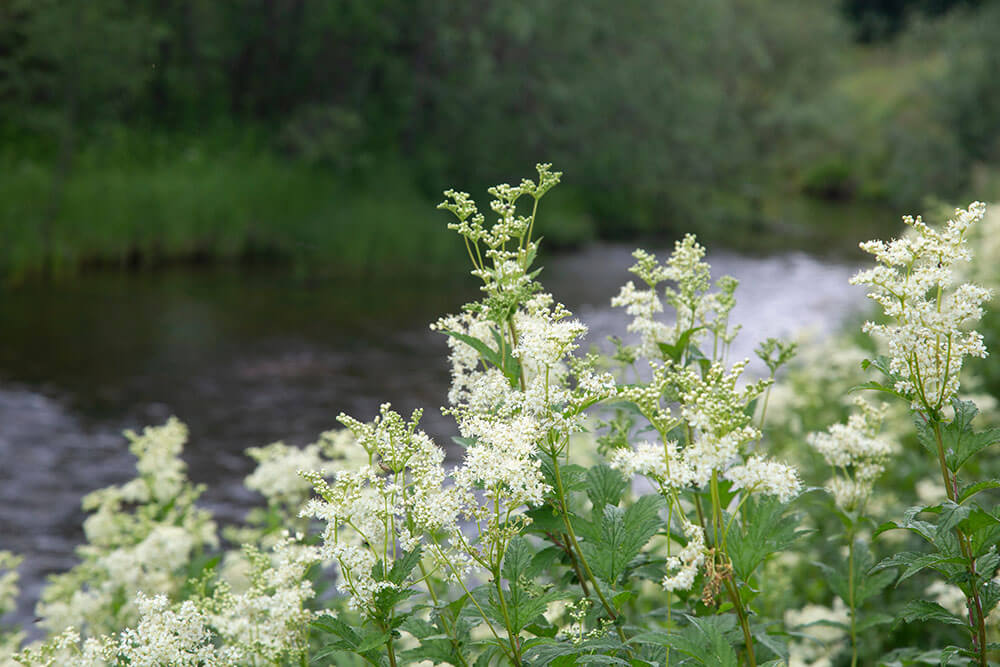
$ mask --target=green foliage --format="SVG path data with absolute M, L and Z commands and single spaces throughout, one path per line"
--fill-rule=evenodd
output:
M 730 531 L 728 535 L 727 550 L 736 573 L 743 581 L 749 581 L 757 568 L 770 555 L 786 549 L 803 534 L 798 530 L 799 518 L 792 514 L 786 514 L 787 507 L 774 498 L 759 499 L 751 497 L 744 505 L 739 529 Z
M 584 555 L 590 563 L 596 575 L 606 582 L 615 584 L 631 562 L 654 534 L 659 530 L 662 524 L 659 514 L 665 504 L 660 496 L 648 495 L 640 497 L 634 504 L 625 509 L 611 505 L 604 505 L 599 522 L 595 519 L 592 529 L 584 533 L 586 540 L 581 546 Z

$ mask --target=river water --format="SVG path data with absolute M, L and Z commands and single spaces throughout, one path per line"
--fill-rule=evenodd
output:
M 339 411 L 367 420 L 388 400 L 402 413 L 425 407 L 423 428 L 445 444 L 454 427 L 437 409 L 445 400 L 449 378 L 444 340 L 426 325 L 478 296 L 472 279 L 463 283 L 306 284 L 282 273 L 229 269 L 185 270 L 142 275 L 85 275 L 71 285 L 23 287 L 0 294 L 0 548 L 23 554 L 21 603 L 13 621 L 27 623 L 46 574 L 73 566 L 73 547 L 82 540 L 80 498 L 89 491 L 132 478 L 135 464 L 120 431 L 160 423 L 175 414 L 189 425 L 191 438 L 185 453 L 193 480 L 208 485 L 204 500 L 222 522 L 239 520 L 258 499 L 241 484 L 253 466 L 242 450 L 280 440 L 301 446 L 335 425 Z M 801 329 L 828 330 L 864 306 L 863 292 L 846 284 L 857 267 L 796 252 L 756 257 L 717 252 L 708 256 L 715 277 L 729 273 L 742 281 L 731 321 L 744 325 L 730 356 L 735 359 L 750 355 L 758 342 L 768 336 L 790 336 Z M 608 303 L 629 276 L 631 246 L 604 244 L 545 259 L 541 281 L 591 328 L 589 340 L 601 345 L 609 335 L 624 336 L 625 318 Z

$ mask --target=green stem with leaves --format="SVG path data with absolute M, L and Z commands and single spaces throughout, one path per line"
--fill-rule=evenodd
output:
M 988 665 L 985 617 L 977 583 L 978 575 L 976 570 L 974 553 L 969 538 L 957 525 L 955 530 L 963 557 L 967 560 L 967 568 L 970 579 L 969 586 L 971 593 L 968 600 L 970 628 L 972 632 L 980 666 L 984 667 Z M 957 484 L 957 475 L 953 476 L 948 469 L 945 453 L 940 421 L 935 413 L 928 417 L 934 431 L 938 452 L 938 457 L 947 496 L 954 503 L 958 503 Z
M 564 486 L 562 479 L 557 453 L 551 452 L 551 458 L 553 463 L 559 512 L 561 516 L 572 546 L 579 561 L 591 582 L 606 612 L 615 624 L 618 635 L 623 642 L 628 641 L 624 631 L 618 622 L 618 617 L 613 607 L 606 598 L 582 551 L 569 518 Z
M 855 546 L 854 539 L 855 525 L 852 519 L 851 527 L 848 530 L 847 536 L 849 553 L 848 566 L 848 601 L 850 612 L 850 636 L 852 651 L 851 667 L 856 667 L 858 652 L 856 626 L 856 618 L 857 614 L 855 589 L 856 585 L 855 578 Z

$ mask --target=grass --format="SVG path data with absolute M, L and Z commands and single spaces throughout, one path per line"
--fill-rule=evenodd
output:
M 290 262 L 299 267 L 333 273 L 391 272 L 420 266 L 433 272 L 462 259 L 434 201 L 421 192 L 400 168 L 365 178 L 346 178 L 328 169 L 285 158 L 247 138 L 230 142 L 159 136 L 147 137 L 128 131 L 109 141 L 91 142 L 78 154 L 59 197 L 55 198 L 54 160 L 36 151 L 7 148 L 0 156 L 0 201 L 4 202 L 0 214 L 0 268 L 14 280 L 41 273 L 70 274 L 87 265 L 138 266 L 187 261 L 243 261 L 260 258 Z

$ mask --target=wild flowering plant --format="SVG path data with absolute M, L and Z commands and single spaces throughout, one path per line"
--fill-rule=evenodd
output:
M 869 516 L 881 475 L 890 471 L 897 444 L 879 431 L 885 408 L 860 401 L 846 422 L 793 441 L 803 451 L 806 440 L 829 468 L 804 472 L 776 455 L 765 419 L 772 385 L 796 346 L 769 338 L 757 350 L 767 376 L 747 377 L 748 361 L 727 358 L 739 327 L 729 321 L 739 283 L 729 276 L 713 281 L 703 248 L 691 234 L 678 241 L 666 261 L 637 249 L 632 280 L 611 301 L 630 318 L 611 360 L 578 353 L 588 329 L 538 283 L 536 223 L 539 202 L 561 177 L 547 165 L 538 165 L 538 179 L 491 188 L 491 224 L 466 193 L 448 191 L 446 203 L 482 288 L 482 298 L 431 326 L 448 338 L 452 379 L 444 412 L 456 421 L 460 461 L 447 465 L 444 450 L 419 428 L 420 410 L 406 419 L 385 404 L 370 422 L 340 415 L 341 429 L 302 449 L 278 443 L 248 450 L 258 467 L 245 481 L 267 504 L 224 532 L 234 548 L 220 551 L 210 514 L 194 505 L 200 490 L 187 482 L 179 455 L 187 433 L 178 421 L 131 436 L 140 474 L 134 481 L 91 494 L 81 565 L 52 579 L 37 608 L 50 635 L 19 650 L 20 635 L 0 635 L 0 665 L 165 665 L 445 664 L 460 665 L 826 665 L 850 644 L 853 664 L 875 664 L 872 628 L 897 618 L 862 609 L 891 601 L 890 567 L 902 567 L 901 581 L 928 567 L 945 575 L 939 596 L 960 589 L 966 616 L 954 615 L 953 605 L 918 599 L 899 608 L 899 620 L 960 626 L 972 637 L 971 648 L 942 648 L 933 658 L 988 661 L 989 614 L 1000 596 L 996 580 L 1000 516 L 975 502 L 1000 482 L 959 485 L 958 470 L 998 437 L 971 429 L 974 407 L 955 398 L 964 356 L 986 354 L 977 335 L 966 330 L 987 294 L 975 286 L 952 286 L 951 265 L 965 257 L 964 233 L 982 211 L 974 205 L 941 233 L 912 220 L 916 235 L 893 244 L 867 244 L 884 266 L 858 275 L 893 318 L 865 328 L 889 338 L 889 356 L 869 362 L 891 381 L 864 385 L 903 397 L 917 416 L 919 441 L 938 457 L 948 500 L 908 511 L 903 520 L 877 529 L 908 528 L 933 545 L 934 553 L 901 552 L 875 563 Z M 840 552 L 808 570 L 815 586 L 793 584 L 781 568 L 802 565 L 804 475 L 821 474 L 833 499 L 811 525 L 834 513 L 845 528 Z M 16 589 L 15 558 L 0 553 L 0 613 Z M 914 664 L 930 653 L 898 647 L 884 664 Z M 816 587 L 841 599 L 818 605 Z
M 856 275 L 851 282 L 871 287 L 870 297 L 883 307 L 885 322 L 867 322 L 863 330 L 885 340 L 889 354 L 866 362 L 866 366 L 882 372 L 886 382 L 871 381 L 862 386 L 896 396 L 908 402 L 915 419 L 918 440 L 937 460 L 947 500 L 933 506 L 916 506 L 907 511 L 904 520 L 883 526 L 879 531 L 902 527 L 922 537 L 934 552 L 902 552 L 877 564 L 876 569 L 901 566 L 901 578 L 909 577 L 926 568 L 933 568 L 966 595 L 965 618 L 957 618 L 940 605 L 923 599 L 911 602 L 902 612 L 907 620 L 932 618 L 964 627 L 970 636 L 970 648 L 952 646 L 944 649 L 945 655 L 965 656 L 986 667 L 991 647 L 987 640 L 987 617 L 1000 598 L 994 575 L 1000 562 L 1000 511 L 979 505 L 976 496 L 1000 484 L 997 480 L 967 485 L 960 484 L 959 473 L 980 451 L 1000 440 L 1000 430 L 975 431 L 971 424 L 979 409 L 971 402 L 958 399 L 960 371 L 967 356 L 987 357 L 982 335 L 967 328 L 982 317 L 982 303 L 991 297 L 989 290 L 972 283 L 955 284 L 956 265 L 972 259 L 966 240 L 971 227 L 983 218 L 986 206 L 976 201 L 936 231 L 918 218 L 904 217 L 912 233 L 888 243 L 873 240 L 860 246 L 875 257 L 879 265 Z

